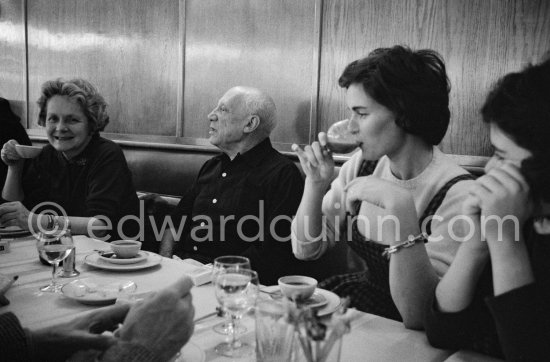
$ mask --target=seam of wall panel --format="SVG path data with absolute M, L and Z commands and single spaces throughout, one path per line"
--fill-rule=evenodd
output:
M 311 144 L 315 139 L 318 132 L 319 126 L 318 108 L 320 87 L 321 48 L 322 26 L 323 0 L 316 0 L 315 5 L 314 34 L 313 32 L 314 42 L 312 60 L 313 69 L 312 70 L 312 81 L 310 114 L 309 137 L 308 143 Z
M 29 65 L 28 28 L 28 0 L 23 0 L 23 13 L 24 35 L 24 54 L 25 80 L 25 98 L 26 120 L 26 129 L 30 129 L 31 124 L 30 119 L 30 114 L 29 99 L 30 101 L 29 90 L 30 85 L 29 82 Z
M 176 122 L 176 137 L 184 137 L 184 118 L 183 114 L 184 106 L 185 74 L 185 45 L 186 41 L 185 37 L 186 23 L 186 0 L 179 0 L 179 22 L 178 20 L 179 28 L 179 61 L 178 68 L 179 72 L 178 77 L 178 92 L 177 99 Z

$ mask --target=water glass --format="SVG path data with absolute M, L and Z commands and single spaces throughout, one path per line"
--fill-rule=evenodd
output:
M 251 269 L 251 265 L 249 259 L 245 257 L 241 256 L 228 255 L 226 256 L 221 256 L 215 259 L 213 263 L 212 272 L 212 281 L 213 283 L 216 277 L 219 272 L 229 268 L 246 269 Z M 233 319 L 230 314 L 229 317 L 230 319 L 225 322 L 217 324 L 212 329 L 217 333 L 225 335 L 229 335 L 233 333 L 241 334 L 246 332 L 248 330 L 243 326 L 236 326 Z
M 60 262 L 66 258 L 74 247 L 73 239 L 69 236 L 67 236 L 63 233 L 51 232 L 41 232 L 36 236 L 37 240 L 37 249 L 41 258 L 45 260 L 53 266 L 51 283 L 48 285 L 40 288 L 41 291 L 46 292 L 60 292 L 62 285 L 57 283 L 57 271 Z
M 256 358 L 258 362 L 267 362 L 290 361 L 294 343 L 294 326 L 287 321 L 287 309 L 282 301 L 269 300 L 265 300 L 258 303 L 255 310 L 256 334 Z
M 235 323 L 246 313 L 255 306 L 256 301 L 259 291 L 259 284 L 257 272 L 247 269 L 228 268 L 218 273 L 214 281 L 215 293 L 217 300 L 227 313 L 231 315 L 232 319 Z M 220 355 L 234 358 L 238 358 L 246 356 L 254 352 L 254 348 L 250 345 L 239 340 L 235 331 L 236 324 L 230 325 L 231 341 L 222 343 L 215 347 L 215 351 Z
M 212 280 L 214 280 L 217 274 L 221 271 L 229 268 L 233 268 L 240 269 L 238 268 L 247 269 L 251 269 L 250 261 L 247 257 L 239 256 L 228 255 L 226 256 L 221 256 L 215 259 L 213 263 L 212 272 Z

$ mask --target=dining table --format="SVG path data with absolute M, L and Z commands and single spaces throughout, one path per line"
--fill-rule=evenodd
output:
M 43 265 L 39 260 L 35 239 L 31 235 L 9 239 L 9 252 L 0 254 L 0 274 L 10 277 L 19 277 L 5 295 L 10 302 L 7 306 L 0 307 L 0 313 L 11 311 L 17 316 L 24 327 L 32 329 L 54 326 L 94 310 L 100 306 L 83 304 L 61 293 L 40 292 L 39 287 L 48 284 L 51 278 L 52 266 Z M 451 362 L 468 361 L 476 361 L 489 362 L 498 360 L 469 351 L 453 351 L 438 349 L 430 346 L 423 331 L 407 330 L 401 323 L 378 316 L 353 310 L 351 331 L 343 337 L 340 361 L 447 361 Z M 152 257 L 159 258 L 159 264 L 147 268 L 135 270 L 108 270 L 89 265 L 86 261 L 100 250 L 109 250 L 109 243 L 80 235 L 74 237 L 76 253 L 76 268 L 81 274 L 73 278 L 59 278 L 58 282 L 65 283 L 86 278 L 108 278 L 133 281 L 138 287 L 132 294 L 124 298 L 133 299 L 145 298 L 149 294 L 169 286 L 182 276 L 193 273 L 197 266 L 179 260 L 166 258 L 149 252 Z M 191 289 L 195 311 L 196 322 L 193 337 L 182 349 L 178 361 L 255 361 L 254 354 L 237 360 L 217 355 L 213 347 L 229 337 L 214 332 L 213 327 L 224 319 L 214 314 L 218 303 L 211 283 L 204 283 Z M 241 322 L 247 330 L 240 339 L 255 344 L 254 321 L 253 313 L 244 316 Z

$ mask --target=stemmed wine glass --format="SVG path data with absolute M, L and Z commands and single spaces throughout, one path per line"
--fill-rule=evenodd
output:
M 238 268 L 228 268 L 218 273 L 214 282 L 216 298 L 226 311 L 231 314 L 233 322 L 230 326 L 231 336 L 231 341 L 218 344 L 214 350 L 220 355 L 236 358 L 244 357 L 254 352 L 254 347 L 246 343 L 239 340 L 235 331 L 234 324 L 247 312 L 254 307 L 259 291 L 259 285 L 258 276 L 256 272 L 249 269 Z
M 215 259 L 213 264 L 212 273 L 212 282 L 214 283 L 216 277 L 219 272 L 229 268 L 246 269 L 251 269 L 251 265 L 249 259 L 242 256 L 237 256 L 230 255 L 226 256 L 221 256 Z M 247 331 L 244 326 L 235 326 L 233 318 L 230 316 L 232 318 L 225 322 L 217 324 L 213 328 L 214 331 L 220 334 L 227 335 L 231 334 L 233 329 L 234 333 L 241 334 Z
M 37 245 L 37 249 L 40 256 L 49 263 L 53 265 L 52 278 L 51 283 L 48 285 L 40 288 L 41 291 L 46 292 L 59 292 L 62 286 L 63 285 L 57 283 L 57 271 L 60 262 L 66 258 L 70 253 L 74 245 L 72 237 L 70 233 L 65 233 L 65 227 L 63 230 L 41 231 L 36 237 L 38 241 Z
M 331 151 L 335 153 L 346 154 L 351 152 L 355 150 L 359 145 L 354 135 L 350 132 L 349 127 L 349 119 L 345 119 L 340 121 L 336 122 L 330 126 L 326 133 L 327 139 L 327 146 Z

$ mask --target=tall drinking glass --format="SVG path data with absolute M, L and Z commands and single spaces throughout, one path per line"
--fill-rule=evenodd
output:
M 60 262 L 66 258 L 74 247 L 73 240 L 70 233 L 66 234 L 63 230 L 57 230 L 53 232 L 41 232 L 36 236 L 37 240 L 37 249 L 40 256 L 42 258 L 53 266 L 51 283 L 48 285 L 40 288 L 41 291 L 46 292 L 59 292 L 62 286 L 63 285 L 57 283 L 57 271 Z
M 215 290 L 215 294 L 218 301 L 231 316 L 235 324 L 247 312 L 254 307 L 259 291 L 259 284 L 257 272 L 247 269 L 229 268 L 219 273 L 214 282 Z M 243 357 L 254 353 L 254 347 L 246 343 L 239 340 L 235 331 L 234 325 L 231 325 L 231 341 L 221 343 L 215 347 L 215 351 L 220 355 L 236 358 Z
M 219 272 L 225 270 L 229 268 L 246 269 L 251 269 L 251 265 L 249 259 L 242 256 L 237 256 L 229 255 L 219 257 L 214 260 L 212 271 L 212 282 L 214 283 L 216 277 Z M 230 315 L 229 318 L 226 322 L 220 323 L 214 326 L 213 330 L 219 334 L 228 335 L 234 332 L 234 333 L 241 334 L 246 332 L 246 328 L 243 326 L 235 326 L 234 321 Z

